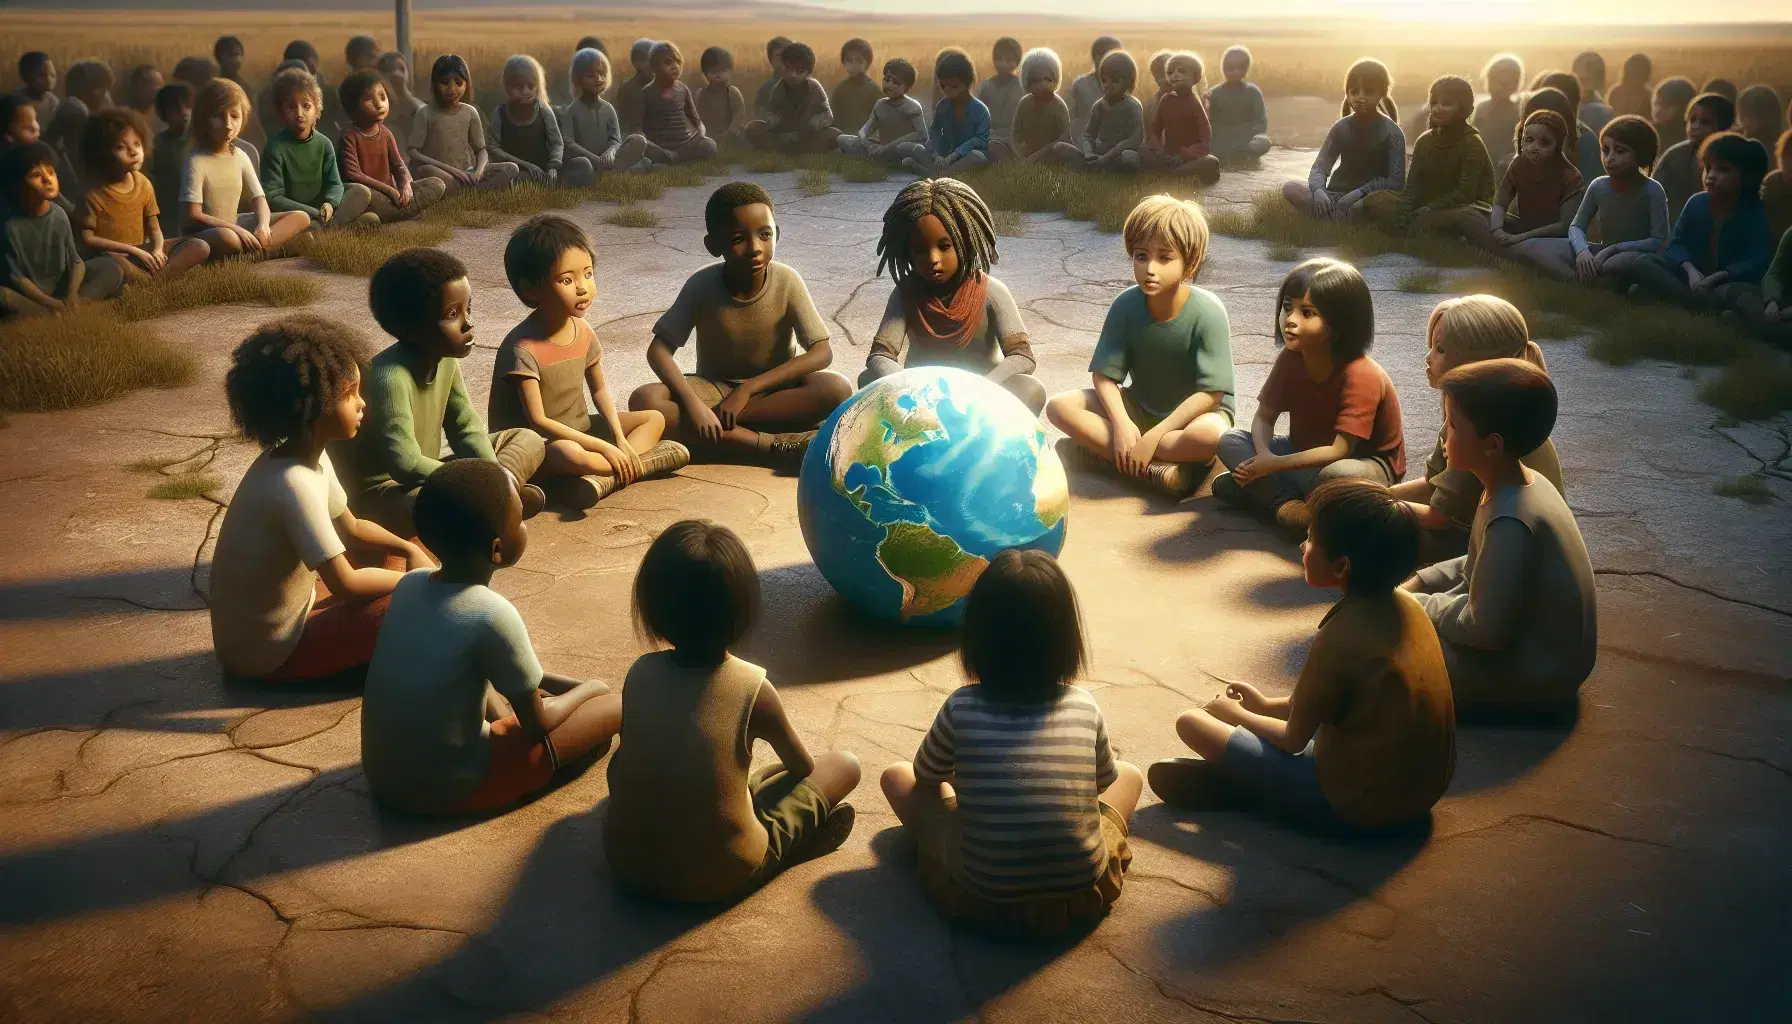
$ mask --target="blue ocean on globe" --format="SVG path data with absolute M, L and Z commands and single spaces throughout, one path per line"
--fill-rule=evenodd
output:
M 1008 391 L 978 375 L 957 368 L 917 366 L 869 384 L 833 412 L 808 448 L 799 476 L 798 509 L 803 538 L 819 571 L 850 603 L 878 618 L 916 626 L 948 626 L 960 623 L 969 589 L 994 555 L 1005 548 L 1039 548 L 1056 556 L 1065 541 L 1068 494 L 1065 472 L 1034 414 Z

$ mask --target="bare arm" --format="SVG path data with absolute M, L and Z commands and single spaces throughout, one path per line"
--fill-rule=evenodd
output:
M 776 390 L 807 375 L 827 368 L 833 360 L 829 340 L 824 338 L 814 343 L 807 351 L 744 382 L 739 388 L 751 397 Z
M 647 354 L 647 362 L 662 384 L 666 386 L 680 406 L 687 411 L 707 408 L 690 387 L 681 367 L 677 363 L 673 346 L 663 338 L 655 337 L 650 344 Z
M 10 279 L 10 283 L 13 288 L 32 301 L 46 306 L 52 309 L 59 309 L 63 307 L 64 303 L 45 292 L 30 278 L 23 275 L 15 274 Z
M 399 537 L 374 521 L 357 518 L 347 509 L 334 521 L 338 532 L 346 544 L 358 544 L 364 547 L 392 552 L 406 559 L 407 569 L 435 567 L 437 563 L 419 544 Z
M 627 444 L 627 434 L 623 427 L 612 395 L 607 386 L 607 382 L 600 363 L 593 363 L 587 370 L 587 385 L 600 417 L 606 424 L 614 437 L 623 444 Z
M 597 438 L 572 428 L 547 416 L 542 403 L 540 381 L 536 377 L 512 376 L 504 382 L 516 387 L 521 398 L 531 428 L 548 440 L 569 440 L 589 451 L 602 452 L 608 445 Z
M 1338 434 L 1330 445 L 1303 450 L 1279 457 L 1276 467 L 1277 471 L 1304 469 L 1324 466 L 1349 456 L 1355 442 L 1349 435 Z
M 762 739 L 771 745 L 792 781 L 805 779 L 814 771 L 815 761 L 791 725 L 775 688 L 767 682 L 761 685 L 749 716 L 747 732 L 749 743 Z
M 1183 429 L 1200 416 L 1221 407 L 1223 392 L 1195 392 L 1186 398 L 1166 417 L 1148 433 L 1154 433 L 1160 437 L 1172 431 Z

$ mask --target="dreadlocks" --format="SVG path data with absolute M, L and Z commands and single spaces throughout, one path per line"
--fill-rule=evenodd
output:
M 959 256 L 958 272 L 949 284 L 955 288 L 974 273 L 985 272 L 998 260 L 992 214 L 986 203 L 970 185 L 953 178 L 918 179 L 901 190 L 885 213 L 883 232 L 876 249 L 879 261 L 876 271 L 880 275 L 887 266 L 898 286 L 906 284 L 913 271 L 909 250 L 911 233 L 916 222 L 931 214 L 939 219 Z

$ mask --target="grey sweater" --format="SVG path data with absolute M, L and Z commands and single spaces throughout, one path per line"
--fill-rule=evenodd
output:
M 1082 138 L 1084 154 L 1092 156 L 1102 156 L 1112 152 L 1138 149 L 1143 144 L 1144 130 L 1143 107 L 1135 96 L 1127 95 L 1118 104 L 1109 104 L 1104 98 L 1090 107 Z
M 1020 373 L 1031 373 L 1036 365 L 1029 345 L 1026 325 L 1010 291 L 1000 280 L 988 275 L 985 313 L 977 333 L 963 347 L 933 336 L 909 323 L 900 286 L 892 289 L 881 324 L 874 337 L 867 365 L 881 377 L 906 366 L 952 366 L 998 380 Z
M 1599 217 L 1603 247 L 1618 251 L 1656 252 L 1665 245 L 1669 232 L 1669 212 L 1667 196 L 1663 186 L 1652 178 L 1642 177 L 1640 186 L 1622 194 L 1614 188 L 1609 176 L 1601 176 L 1588 185 L 1581 204 L 1569 228 L 1570 243 L 1576 255 L 1589 249 L 1587 232 L 1595 215 Z
M 1310 170 L 1308 184 L 1311 190 L 1325 189 L 1334 193 L 1346 194 L 1356 192 L 1365 196 L 1376 191 L 1402 189 L 1405 183 L 1406 169 L 1405 135 L 1397 123 L 1381 114 L 1366 124 L 1353 115 L 1348 115 L 1333 123 Z

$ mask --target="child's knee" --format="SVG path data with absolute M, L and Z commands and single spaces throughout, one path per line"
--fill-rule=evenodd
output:
M 888 800 L 895 804 L 913 786 L 915 775 L 912 763 L 907 761 L 897 761 L 888 765 L 880 775 L 880 787 Z
M 855 390 L 854 385 L 840 373 L 830 370 L 822 370 L 810 375 L 806 385 L 814 390 L 819 397 L 828 403 L 830 408 L 836 406 L 850 398 Z
M 1219 438 L 1216 447 L 1217 455 L 1228 470 L 1255 456 L 1255 444 L 1250 432 L 1237 428 L 1227 429 Z
M 669 391 L 663 384 L 653 383 L 639 386 L 629 395 L 628 406 L 631 411 L 656 411 L 664 417 Z
M 1045 402 L 1045 414 L 1049 422 L 1063 430 L 1069 431 L 1067 423 L 1069 415 L 1083 410 L 1085 405 L 1080 391 L 1067 391 L 1052 396 Z
M 1308 188 L 1302 182 L 1288 181 L 1282 186 L 1281 193 L 1286 202 L 1297 207 L 1304 208 L 1310 203 L 1310 194 Z

